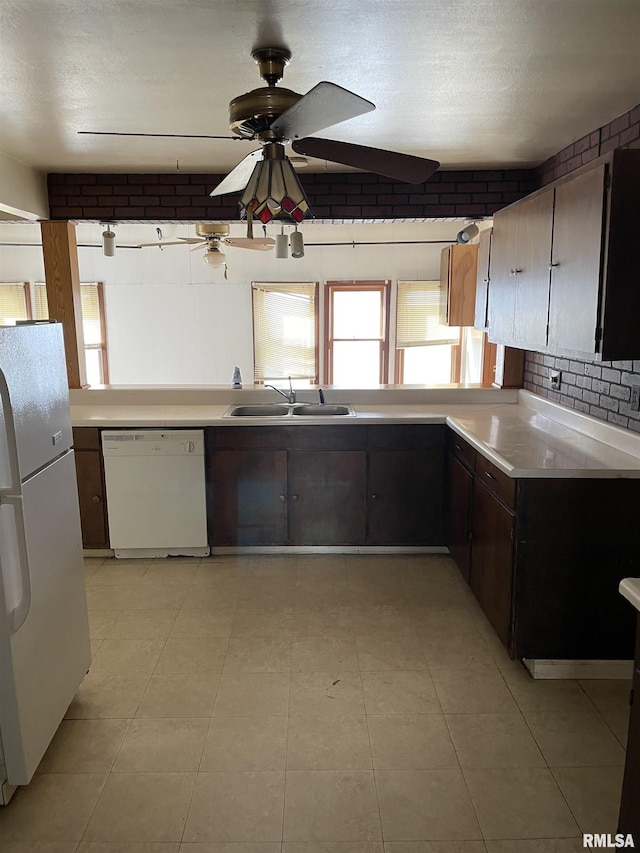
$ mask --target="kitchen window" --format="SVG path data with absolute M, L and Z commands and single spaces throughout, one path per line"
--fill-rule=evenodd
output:
M 396 351 L 396 383 L 401 384 L 426 384 L 433 385 L 463 382 L 474 383 L 481 382 L 483 334 L 472 328 L 441 325 L 439 317 L 440 281 L 399 281 L 397 288 Z
M 252 295 L 254 338 L 254 382 L 260 384 L 269 383 L 278 384 L 290 377 L 296 387 L 307 387 L 318 383 L 318 284 L 313 282 L 291 283 L 277 283 L 253 282 Z
M 90 385 L 106 384 L 108 380 L 108 368 L 103 287 L 101 282 L 94 283 L 81 283 L 80 287 L 87 379 Z M 40 320 L 49 318 L 45 283 L 0 283 L 0 325 L 14 325 L 17 320 Z
M 390 281 L 329 281 L 326 290 L 326 315 L 325 366 L 327 383 L 356 388 L 387 383 L 389 356 L 388 327 Z
M 28 283 L 23 282 L 21 283 L 0 283 L 0 325 L 15 325 L 16 321 L 21 320 L 29 319 L 31 315 L 31 309 L 30 292 Z

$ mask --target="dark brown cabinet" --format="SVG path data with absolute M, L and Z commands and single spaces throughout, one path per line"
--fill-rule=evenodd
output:
M 278 545 L 287 543 L 287 511 L 286 507 L 287 479 L 286 451 L 265 449 L 244 449 L 232 450 L 218 449 L 211 454 L 209 471 L 216 474 L 208 478 L 208 494 L 210 502 L 215 506 L 215 513 L 208 514 L 209 541 L 211 545 Z
M 211 546 L 252 545 L 443 545 L 444 424 L 431 425 L 332 426 L 227 427 L 207 429 L 207 467 L 209 538 Z
M 100 443 L 100 433 L 98 428 L 86 427 L 73 427 L 74 450 L 83 545 L 84 549 L 105 549 L 109 547 L 103 461 Z
M 637 842 L 640 838 L 640 616 L 637 620 L 635 655 L 631 699 L 631 706 L 626 753 L 626 757 L 619 817 L 619 832 L 626 834 L 631 833 Z M 627 602 L 628 608 L 633 607 Z
M 365 542 L 366 520 L 365 490 L 366 486 L 366 455 L 364 450 L 298 450 L 288 452 L 288 496 L 289 542 L 293 545 L 322 545 L 361 544 Z
M 504 645 L 508 646 L 511 638 L 513 547 L 514 515 L 484 483 L 480 478 L 476 477 L 473 487 L 470 586 L 495 632 Z
M 445 429 L 443 425 L 388 425 L 368 428 L 368 522 L 367 545 L 443 545 L 443 506 Z
M 490 341 L 527 349 L 599 360 L 630 359 L 640 357 L 640 343 L 635 319 L 640 311 L 640 290 L 637 286 L 637 258 L 635 243 L 638 228 L 637 199 L 640 192 L 640 151 L 630 149 L 614 151 L 563 179 L 496 213 L 494 219 L 491 253 L 488 305 L 488 331 Z
M 447 536 L 446 541 L 449 551 L 459 568 L 465 580 L 469 583 L 471 566 L 471 529 L 473 482 L 473 471 L 475 456 L 475 451 L 451 432 L 449 436 L 449 445 L 447 479 Z
M 499 638 L 514 658 L 561 659 L 628 659 L 633 647 L 633 619 L 617 590 L 620 579 L 633 574 L 638 565 L 632 536 L 611 537 L 611 530 L 632 530 L 640 493 L 639 479 L 511 478 L 450 429 L 448 436 L 447 517 L 447 546 Z

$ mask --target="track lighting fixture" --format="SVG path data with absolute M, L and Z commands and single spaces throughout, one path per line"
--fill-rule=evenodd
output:
M 294 258 L 302 258 L 304 255 L 304 245 L 302 233 L 298 231 L 296 226 L 295 231 L 291 233 L 290 237 L 291 255 Z
M 277 234 L 275 238 L 275 257 L 279 259 L 284 259 L 288 257 L 288 236 L 284 232 L 284 226 L 281 225 L 281 230 L 280 234 Z
M 456 244 L 468 244 L 473 238 L 477 237 L 479 233 L 479 229 L 477 225 L 472 222 L 464 227 L 461 231 L 459 231 L 456 237 Z
M 115 254 L 115 241 L 116 235 L 111 229 L 110 225 L 107 225 L 107 229 L 102 232 L 102 245 L 103 255 L 107 257 L 113 257 Z

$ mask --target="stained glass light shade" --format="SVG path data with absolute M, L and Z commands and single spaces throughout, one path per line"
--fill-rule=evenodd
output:
M 239 203 L 244 216 L 250 211 L 253 218 L 258 218 L 264 225 L 275 218 L 281 219 L 288 218 L 297 223 L 302 222 L 309 209 L 309 204 L 304 191 L 290 162 L 284 155 L 284 147 L 276 142 L 264 146 L 264 159 L 256 164 Z

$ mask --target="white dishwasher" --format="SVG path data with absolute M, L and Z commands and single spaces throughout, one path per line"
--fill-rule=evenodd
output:
M 202 430 L 104 430 L 102 437 L 110 545 L 117 557 L 203 556 L 208 555 L 204 456 L 204 434 Z

